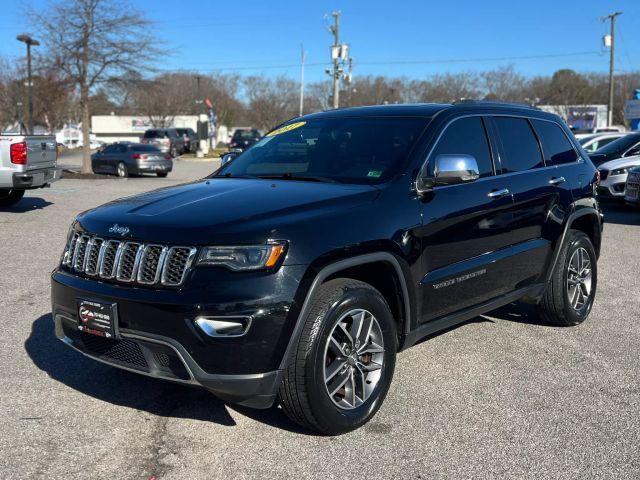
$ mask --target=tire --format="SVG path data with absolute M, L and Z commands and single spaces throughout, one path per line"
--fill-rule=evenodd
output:
M 161 178 L 166 178 L 168 175 L 168 173 L 166 172 L 157 172 L 156 175 Z
M 10 206 L 20 201 L 23 197 L 25 193 L 25 190 L 7 189 L 0 189 L 0 206 L 4 207 L 5 206 Z
M 585 321 L 591 311 L 597 288 L 597 259 L 595 250 L 590 239 L 585 233 L 575 230 L 570 230 L 561 251 L 549 283 L 538 306 L 539 314 L 543 321 L 551 325 L 560 326 L 575 326 Z
M 127 167 L 125 163 L 123 162 L 119 162 L 117 166 L 117 175 L 122 178 L 126 178 L 129 177 L 129 172 Z
M 174 158 L 176 158 L 177 154 L 177 150 L 176 147 L 171 147 L 170 151 L 170 155 Z
M 305 428 L 327 435 L 335 435 L 352 431 L 369 421 L 381 406 L 390 386 L 394 372 L 397 347 L 396 325 L 390 310 L 383 296 L 373 287 L 363 282 L 349 279 L 336 279 L 323 284 L 312 300 L 311 308 L 304 319 L 303 331 L 289 361 L 279 392 L 280 403 L 288 417 Z M 361 329 L 360 344 L 353 342 L 354 351 L 350 352 L 345 331 L 340 327 L 346 325 L 348 330 L 355 331 L 358 320 L 364 325 L 372 325 L 367 336 Z M 338 392 L 331 396 L 330 389 Z M 382 340 L 383 352 L 379 349 Z M 336 389 L 342 382 L 344 387 Z M 340 341 L 332 342 L 331 337 Z

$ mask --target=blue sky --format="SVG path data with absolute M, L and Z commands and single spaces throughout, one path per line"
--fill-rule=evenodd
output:
M 135 0 L 130 3 L 156 21 L 155 31 L 171 50 L 159 66 L 164 69 L 196 70 L 205 73 L 217 70 L 247 74 L 287 75 L 297 78 L 299 74 L 300 44 L 304 44 L 308 64 L 328 63 L 330 38 L 323 15 L 337 9 L 341 10 L 341 40 L 351 45 L 355 75 L 376 74 L 422 78 L 435 73 L 484 70 L 510 64 L 525 75 L 550 74 L 561 67 L 586 72 L 608 72 L 608 53 L 602 48 L 602 37 L 609 29 L 598 17 L 617 10 L 625 12 L 617 20 L 617 70 L 640 70 L 640 0 L 603 0 L 466 1 L 397 0 L 393 2 L 374 0 L 311 1 L 269 0 L 220 1 L 206 0 Z M 20 11 L 21 5 L 45 6 L 48 0 L 0 0 L 0 56 L 14 61 L 24 54 L 24 46 L 15 40 L 16 34 L 29 30 L 28 18 Z M 324 65 L 308 65 L 305 75 L 309 81 L 325 80 Z

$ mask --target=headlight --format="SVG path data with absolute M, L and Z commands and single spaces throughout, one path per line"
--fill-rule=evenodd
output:
M 202 248 L 197 263 L 198 265 L 211 266 L 223 266 L 235 271 L 243 271 L 265 269 L 271 268 L 277 265 L 280 259 L 284 257 L 286 249 L 286 242 L 280 241 L 275 241 L 262 245 L 236 246 L 214 246 Z
M 629 169 L 629 167 L 625 167 L 627 168 L 616 169 L 611 171 L 611 175 L 618 175 L 627 174 Z

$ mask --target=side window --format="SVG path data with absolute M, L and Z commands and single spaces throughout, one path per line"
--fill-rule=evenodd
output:
M 503 147 L 505 158 L 502 159 L 502 165 L 503 173 L 517 172 L 524 171 L 544 166 L 539 146 L 528 120 L 523 118 L 503 117 L 494 117 L 494 122 Z
M 479 168 L 480 177 L 487 177 L 493 175 L 493 166 L 487 136 L 481 117 L 469 117 L 456 120 L 446 128 L 435 147 L 430 156 L 427 165 L 427 174 L 432 177 L 434 173 L 434 162 L 436 157 L 441 154 L 465 154 L 473 156 L 476 160 Z
M 108 145 L 108 146 L 104 148 L 103 152 L 104 154 L 108 154 L 115 153 L 116 147 L 115 145 Z
M 537 120 L 531 120 L 541 142 L 545 161 L 547 165 L 559 165 L 574 162 L 579 158 L 577 154 L 561 127 L 555 123 L 547 121 Z M 593 147 L 598 149 L 598 142 L 596 142 Z
M 640 143 L 638 143 L 624 153 L 624 157 L 633 156 L 640 154 Z

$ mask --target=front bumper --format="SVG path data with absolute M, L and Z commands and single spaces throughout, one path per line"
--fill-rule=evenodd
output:
M 202 386 L 223 400 L 257 408 L 267 408 L 273 404 L 281 378 L 281 363 L 297 318 L 297 310 L 293 298 L 304 270 L 302 266 L 282 266 L 278 272 L 268 275 L 239 276 L 221 269 L 202 269 L 201 275 L 217 277 L 216 288 L 155 289 L 114 284 L 81 277 L 58 270 L 52 274 L 52 307 L 56 336 L 70 346 L 90 357 L 113 366 L 161 379 Z M 112 340 L 80 332 L 78 328 L 78 298 L 116 303 L 119 338 Z M 208 336 L 196 326 L 195 319 L 200 316 L 252 316 L 251 327 L 240 337 L 214 338 Z
M 26 172 L 14 173 L 12 178 L 13 188 L 18 189 L 34 189 L 43 187 L 58 180 L 62 177 L 62 169 L 57 167 L 50 167 L 48 168 L 39 169 Z

